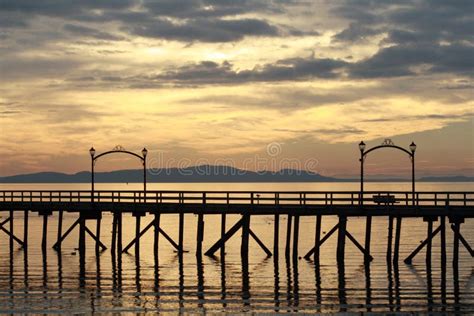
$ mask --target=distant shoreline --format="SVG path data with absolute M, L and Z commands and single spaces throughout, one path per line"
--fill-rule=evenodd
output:
M 251 171 L 225 166 L 208 166 L 204 165 L 180 169 L 174 168 L 151 170 L 147 170 L 147 183 L 344 183 L 360 182 L 359 178 L 340 178 L 324 176 L 310 171 L 290 169 L 284 169 L 277 171 Z M 68 174 L 56 172 L 43 172 L 10 176 L 4 177 L 0 177 L 0 183 L 6 184 L 11 183 L 91 183 L 91 173 L 87 171 L 83 171 L 73 174 Z M 95 172 L 95 183 L 143 183 L 143 169 L 133 169 L 131 170 L 120 170 L 108 172 Z M 416 179 L 416 182 L 474 182 L 474 177 L 458 176 L 427 176 Z M 393 177 L 381 175 L 366 177 L 365 182 L 411 182 L 411 179 Z

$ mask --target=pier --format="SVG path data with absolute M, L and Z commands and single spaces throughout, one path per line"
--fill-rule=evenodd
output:
M 138 260 L 140 248 L 140 238 L 152 229 L 154 236 L 154 256 L 159 254 L 159 235 L 163 236 L 175 249 L 178 255 L 186 251 L 186 243 L 184 239 L 185 214 L 194 214 L 198 216 L 196 241 L 196 256 L 206 255 L 213 256 L 220 250 L 221 257 L 225 256 L 224 248 L 227 241 L 241 232 L 241 257 L 247 259 L 249 255 L 249 240 L 253 239 L 261 247 L 263 256 L 278 256 L 281 217 L 287 217 L 285 252 L 287 258 L 298 259 L 301 255 L 318 263 L 320 249 L 329 238 L 337 238 L 336 261 L 343 265 L 346 243 L 351 241 L 355 245 L 367 264 L 373 259 L 370 248 L 372 234 L 371 225 L 366 225 L 365 240 L 357 240 L 347 228 L 347 222 L 352 217 L 364 217 L 368 219 L 374 216 L 386 217 L 389 221 L 387 236 L 388 240 L 386 256 L 387 260 L 396 264 L 401 260 L 408 264 L 425 248 L 427 265 L 431 260 L 433 238 L 440 236 L 440 251 L 442 263 L 446 264 L 446 226 L 454 231 L 453 246 L 453 266 L 457 267 L 460 246 L 465 247 L 472 257 L 474 252 L 469 242 L 462 234 L 462 223 L 474 217 L 474 192 L 429 192 L 381 191 L 333 191 L 305 192 L 283 191 L 278 192 L 260 191 L 69 191 L 62 190 L 45 191 L 0 191 L 0 211 L 7 212 L 8 217 L 0 222 L 0 230 L 9 236 L 10 250 L 15 244 L 26 250 L 28 246 L 28 226 L 30 213 L 36 214 L 43 217 L 42 249 L 43 253 L 51 243 L 48 239 L 54 238 L 54 249 L 60 252 L 62 243 L 74 229 L 79 229 L 79 253 L 82 261 L 86 251 L 86 234 L 94 239 L 96 254 L 109 248 L 116 256 L 133 249 Z M 410 217 L 420 218 L 420 223 L 426 223 L 426 239 L 405 258 L 399 257 L 403 219 Z M 299 255 L 298 246 L 300 237 L 308 238 L 307 234 L 301 236 L 299 224 L 301 216 L 309 216 L 315 218 L 314 247 Z M 273 244 L 263 240 L 252 230 L 252 216 L 272 215 L 273 219 Z M 208 216 L 221 216 L 220 238 L 208 249 L 203 249 L 205 221 Z M 168 214 L 180 215 L 177 225 L 178 241 L 171 238 L 169 233 L 160 227 L 160 218 Z M 127 213 L 132 214 L 135 219 L 135 237 L 131 240 L 124 240 L 122 233 L 122 216 Z M 322 237 L 321 231 L 322 221 L 329 216 L 338 216 L 338 223 Z M 57 236 L 47 236 L 49 216 L 58 216 Z M 101 229 L 101 217 L 106 211 L 113 214 L 112 228 Z M 69 227 L 64 229 L 62 219 L 64 212 L 77 214 L 77 220 Z M 19 213 L 23 214 L 23 232 L 13 231 L 15 216 Z M 239 214 L 241 219 L 226 228 L 226 217 L 230 214 Z M 100 239 L 104 232 L 112 231 L 111 245 L 105 245 Z M 88 221 L 96 221 L 96 232 L 91 231 L 87 226 Z M 147 220 L 147 224 L 143 226 L 141 222 Z

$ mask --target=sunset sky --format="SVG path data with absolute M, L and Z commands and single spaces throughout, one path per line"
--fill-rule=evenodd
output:
M 146 145 L 152 167 L 229 163 L 250 169 L 278 169 L 284 161 L 300 162 L 300 166 L 328 176 L 358 176 L 359 153 L 357 145 L 363 139 L 370 148 L 390 137 L 398 146 L 407 147 L 413 141 L 418 145 L 416 163 L 418 175 L 474 175 L 474 1 L 329 1 L 173 0 L 157 1 L 135 0 L 0 0 L 0 176 L 43 171 L 76 172 L 90 169 L 89 147 L 94 146 L 98 153 L 111 149 L 118 144 L 137 153 Z M 385 149 L 367 157 L 367 173 L 409 177 L 410 164 L 406 154 Z M 97 171 L 141 167 L 136 160 L 117 155 L 98 162 Z M 252 163 L 259 159 L 270 163 Z

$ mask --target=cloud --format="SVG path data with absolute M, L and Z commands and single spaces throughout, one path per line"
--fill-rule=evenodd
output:
M 65 30 L 75 35 L 80 36 L 91 37 L 102 40 L 115 41 L 124 39 L 124 37 L 119 36 L 115 35 L 105 32 L 97 30 L 93 28 L 88 27 L 75 24 L 66 24 L 63 26 L 64 30 Z
M 250 18 L 232 19 L 189 19 L 178 23 L 162 18 L 149 21 L 129 26 L 122 28 L 133 34 L 141 36 L 161 39 L 185 41 L 222 42 L 227 42 L 240 40 L 245 36 L 276 36 L 280 33 L 276 27 L 263 20 Z

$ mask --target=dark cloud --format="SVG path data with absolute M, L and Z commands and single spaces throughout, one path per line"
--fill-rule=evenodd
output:
M 468 120 L 474 117 L 474 112 L 469 112 L 461 114 L 434 114 L 418 115 L 406 116 L 408 115 L 401 116 L 383 117 L 371 119 L 364 120 L 364 122 L 386 122 L 407 121 L 411 121 L 434 120 L 447 120 L 451 121 L 456 120 Z
M 188 41 L 219 42 L 227 42 L 239 40 L 246 36 L 275 36 L 279 34 L 278 29 L 267 22 L 263 20 L 246 18 L 240 19 L 191 19 L 177 23 L 171 21 L 166 19 L 154 19 L 150 21 L 122 28 L 133 34 L 145 37 L 158 38 L 171 40 Z
M 65 24 L 63 28 L 67 31 L 75 35 L 79 36 L 92 37 L 97 39 L 110 41 L 123 40 L 124 38 L 120 36 L 115 35 L 105 32 L 97 30 L 93 28 L 83 26 L 74 24 Z
M 382 78 L 415 75 L 419 73 L 454 73 L 469 76 L 474 75 L 474 46 L 458 44 L 446 45 L 433 45 L 420 43 L 422 44 L 398 45 L 382 49 L 374 55 L 367 59 L 353 64 L 350 68 L 350 73 L 352 77 L 363 78 Z M 416 67 L 425 67 L 426 69 L 416 69 Z

